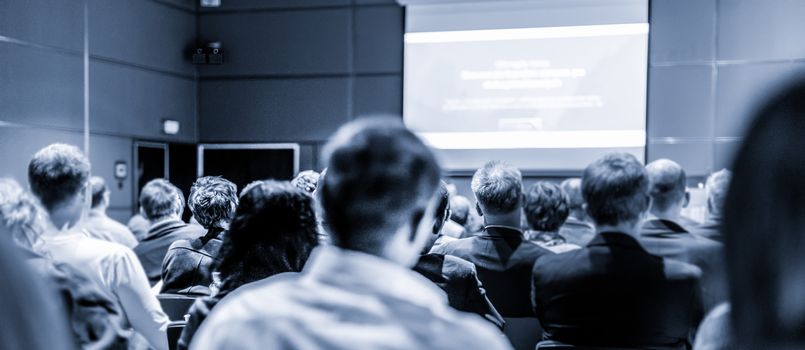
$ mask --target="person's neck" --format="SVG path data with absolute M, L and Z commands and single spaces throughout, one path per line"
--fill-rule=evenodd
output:
M 177 216 L 179 215 L 168 215 L 151 221 L 151 226 L 161 223 L 168 221 L 179 220 L 181 219 Z
M 521 223 L 521 216 L 519 210 L 516 210 L 510 213 L 492 214 L 484 213 L 483 217 L 485 226 L 505 226 L 515 228 L 519 228 Z
M 106 207 L 104 206 L 98 206 L 90 209 L 90 214 L 99 215 L 106 215 Z
M 60 231 L 73 226 L 77 223 L 78 219 L 75 218 L 72 214 L 62 210 L 58 209 L 53 210 L 49 211 L 50 222 L 55 230 Z
M 626 222 L 620 223 L 616 225 L 596 225 L 596 233 L 609 232 L 617 232 L 627 234 L 633 237 L 638 237 L 641 220 L 637 220 L 633 222 Z
M 673 207 L 662 211 L 658 210 L 651 210 L 651 217 L 663 220 L 666 220 L 678 223 L 681 216 L 681 207 Z
M 581 211 L 574 210 L 569 213 L 569 218 L 572 218 L 579 221 L 586 222 L 586 216 L 584 212 L 582 211 Z

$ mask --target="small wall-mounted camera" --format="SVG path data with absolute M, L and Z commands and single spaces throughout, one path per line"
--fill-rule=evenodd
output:
M 203 47 L 198 47 L 193 51 L 192 58 L 192 63 L 197 65 L 208 64 L 212 64 L 219 65 L 223 63 L 223 54 L 220 42 L 209 42 Z

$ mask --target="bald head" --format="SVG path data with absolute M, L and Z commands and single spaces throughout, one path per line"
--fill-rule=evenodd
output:
M 649 181 L 649 193 L 652 199 L 652 204 L 651 213 L 661 218 L 669 214 L 678 215 L 681 208 L 687 205 L 686 184 L 686 174 L 683 168 L 677 163 L 668 159 L 660 159 L 650 163 L 646 166 L 646 170 Z
M 707 179 L 705 185 L 705 190 L 707 197 L 708 207 L 708 211 L 711 215 L 720 216 L 727 193 L 727 191 L 732 174 L 730 170 L 724 169 L 711 174 Z

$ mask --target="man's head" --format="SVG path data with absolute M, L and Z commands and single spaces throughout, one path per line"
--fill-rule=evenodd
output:
M 475 172 L 471 182 L 471 189 L 477 199 L 477 207 L 479 214 L 483 215 L 486 223 L 491 225 L 498 218 L 507 218 L 511 225 L 518 226 L 520 219 L 519 215 L 523 198 L 522 179 L 521 172 L 516 167 L 499 161 L 490 161 Z
M 532 230 L 550 232 L 557 232 L 567 219 L 569 212 L 568 197 L 558 185 L 548 182 L 541 181 L 534 184 L 526 191 L 525 198 L 524 209 L 527 222 Z
M 28 166 L 28 177 L 31 190 L 39 199 L 41 203 L 50 214 L 50 218 L 57 227 L 69 226 L 74 224 L 80 219 L 84 208 L 85 190 L 89 178 L 90 166 L 89 161 L 77 147 L 65 144 L 52 144 L 38 151 L 33 157 Z
M 456 223 L 463 226 L 467 223 L 468 217 L 470 213 L 471 204 L 469 200 L 465 197 L 460 195 L 450 195 L 450 204 L 451 212 L 450 219 Z
M 103 178 L 96 176 L 92 176 L 89 181 L 90 186 L 92 193 L 91 209 L 104 209 L 108 206 L 110 193 Z
M 732 175 L 731 170 L 723 169 L 711 174 L 707 179 L 705 185 L 705 190 L 707 198 L 707 209 L 711 217 L 720 217 L 721 215 L 727 193 Z
M 451 202 L 449 192 L 447 185 L 444 181 L 440 181 L 439 186 L 436 191 L 436 197 L 437 203 L 434 215 L 434 219 L 433 234 L 439 234 L 445 223 L 451 217 Z
M 648 194 L 648 180 L 644 166 L 632 155 L 624 153 L 613 153 L 604 156 L 591 164 L 585 169 L 582 179 L 582 193 L 587 205 L 586 209 L 588 214 L 597 226 L 637 225 L 650 206 L 651 200 Z
M 327 162 L 327 172 L 321 188 L 321 200 L 333 241 L 338 247 L 366 252 L 409 266 L 413 264 L 432 229 L 435 207 L 434 194 L 439 182 L 440 170 L 433 154 L 415 135 L 404 127 L 399 119 L 385 118 L 363 118 L 342 126 L 331 138 L 323 152 L 323 157 Z
M 569 216 L 573 217 L 579 220 L 584 220 L 587 216 L 584 208 L 585 202 L 582 193 L 582 183 L 581 178 L 568 178 L 561 182 L 560 186 L 568 197 L 568 203 L 570 212 Z
M 153 223 L 170 218 L 179 218 L 184 208 L 184 198 L 182 192 L 176 187 L 168 181 L 164 179 L 155 179 L 148 182 L 141 191 L 139 199 L 140 206 L 140 210 L 144 217 Z
M 227 229 L 235 213 L 238 203 L 237 188 L 235 184 L 219 176 L 205 176 L 196 180 L 192 186 L 188 198 L 188 206 L 197 222 L 206 229 L 218 228 Z
M 686 207 L 689 201 L 689 194 L 686 189 L 686 176 L 685 172 L 680 165 L 673 161 L 668 159 L 660 159 L 649 163 L 646 167 L 646 171 L 649 181 L 649 193 L 652 199 L 651 213 L 660 218 L 674 220 L 678 219 L 682 208 Z

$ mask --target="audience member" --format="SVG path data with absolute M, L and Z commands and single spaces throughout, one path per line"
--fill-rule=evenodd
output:
M 121 328 L 124 323 L 120 310 L 116 308 L 110 297 L 85 276 L 65 263 L 52 262 L 40 239 L 47 229 L 46 215 L 35 200 L 13 179 L 0 178 L 0 229 L 10 231 L 0 236 L 0 240 L 6 239 L 10 236 L 20 249 L 20 257 L 36 275 L 51 285 L 45 286 L 57 291 L 62 304 L 57 307 L 66 309 L 76 345 L 85 348 L 115 348 L 126 347 L 132 332 Z
M 446 243 L 433 249 L 432 253 L 453 255 L 475 264 L 477 269 L 479 278 L 487 290 L 488 296 L 503 317 L 530 317 L 534 316 L 529 296 L 529 286 L 531 269 L 536 259 L 551 252 L 525 239 L 520 228 L 523 198 L 522 177 L 518 169 L 505 163 L 493 161 L 476 171 L 472 179 L 471 187 L 477 201 L 476 209 L 483 218 L 485 225 L 484 230 L 474 237 L 465 238 Z
M 33 194 L 37 196 L 50 218 L 44 238 L 44 247 L 53 260 L 69 265 L 91 279 L 114 299 L 116 309 L 122 310 L 126 328 L 130 327 L 143 336 L 155 349 L 167 349 L 167 340 L 165 330 L 168 320 L 156 298 L 150 290 L 147 278 L 135 254 L 131 249 L 117 243 L 104 241 L 92 238 L 73 228 L 82 216 L 89 176 L 90 163 L 77 147 L 63 144 L 53 144 L 42 149 L 35 154 L 28 167 L 28 179 Z
M 595 230 L 584 208 L 585 202 L 583 197 L 581 188 L 582 183 L 580 178 L 569 178 L 561 182 L 560 188 L 567 194 L 569 203 L 569 214 L 567 219 L 560 229 L 560 234 L 565 238 L 568 243 L 583 247 L 589 243 L 595 235 Z
M 446 184 L 441 180 L 437 193 L 438 204 L 436 210 L 432 234 L 422 251 L 426 253 L 422 255 L 414 267 L 415 270 L 439 286 L 447 295 L 449 305 L 458 310 L 477 314 L 492 322 L 497 326 L 502 329 L 505 322 L 488 299 L 481 283 L 478 279 L 475 267 L 472 263 L 454 256 L 438 254 L 427 254 L 439 239 L 444 238 L 441 232 L 450 215 L 450 196 Z
M 723 237 L 720 231 L 722 220 L 722 210 L 729 185 L 731 177 L 731 173 L 728 169 L 724 169 L 711 174 L 707 179 L 705 183 L 705 191 L 707 198 L 707 216 L 704 223 L 691 228 L 693 232 L 699 235 L 719 242 L 723 242 Z
M 469 200 L 465 197 L 458 195 L 450 195 L 450 206 L 451 210 L 450 215 L 442 228 L 442 235 L 446 237 L 460 238 L 466 235 L 466 229 L 464 225 L 466 224 L 468 217 L 470 206 Z
M 431 151 L 396 118 L 361 118 L 340 128 L 324 149 L 323 156 L 328 162 L 328 172 L 324 180 L 321 197 L 333 245 L 323 246 L 314 251 L 301 274 L 295 276 L 273 277 L 240 289 L 223 301 L 201 327 L 191 347 L 198 349 L 326 348 L 330 349 L 379 348 L 387 349 L 510 348 L 503 337 L 492 325 L 475 315 L 458 312 L 448 306 L 444 292 L 423 277 L 411 270 L 432 230 L 436 204 L 434 193 L 439 181 L 439 168 Z
M 651 254 L 696 265 L 702 270 L 701 286 L 703 290 L 703 299 L 706 310 L 725 300 L 726 296 L 725 276 L 723 260 L 723 246 L 719 243 L 690 233 L 681 219 L 681 209 L 687 205 L 690 197 L 685 188 L 686 180 L 685 172 L 679 164 L 667 159 L 661 159 L 650 163 L 645 167 L 649 181 L 649 191 L 652 201 L 650 216 L 643 224 L 639 239 L 643 247 Z
M 315 192 L 320 176 L 320 174 L 312 170 L 306 170 L 301 172 L 295 177 L 291 180 L 291 184 L 307 193 L 312 194 Z
M 625 154 L 608 154 L 585 168 L 582 183 L 582 192 L 587 205 L 587 212 L 596 225 L 597 234 L 585 248 L 560 254 L 542 256 L 534 265 L 533 280 L 533 301 L 536 312 L 545 331 L 545 340 L 580 346 L 689 349 L 693 333 L 703 313 L 698 282 L 701 271 L 696 266 L 652 255 L 642 248 L 637 239 L 642 220 L 649 208 L 648 181 L 645 169 L 633 155 Z
M 81 223 L 81 228 L 87 232 L 91 237 L 107 241 L 119 243 L 128 247 L 132 248 L 137 245 L 138 241 L 131 231 L 124 225 L 108 217 L 106 211 L 109 205 L 110 197 L 110 193 L 103 178 L 95 176 L 90 178 L 90 185 L 92 193 L 91 208 L 87 214 L 86 219 Z
M 212 278 L 210 267 L 221 247 L 222 238 L 226 231 L 238 205 L 237 189 L 235 184 L 223 178 L 216 176 L 208 176 L 197 179 L 192 186 L 188 199 L 188 205 L 195 219 L 207 233 L 192 239 L 179 239 L 171 244 L 162 263 L 162 283 L 161 293 L 201 295 L 209 295 Z M 191 224 L 182 230 L 194 229 Z
M 129 219 L 127 226 L 132 233 L 134 235 L 138 242 L 143 240 L 146 236 L 151 225 L 149 221 L 142 214 L 138 212 Z
M 805 334 L 802 327 L 805 319 L 805 304 L 801 295 L 805 287 L 805 204 L 805 183 L 801 180 L 805 170 L 805 117 L 805 81 L 800 80 L 776 94 L 759 109 L 733 162 L 733 174 L 724 206 L 722 233 L 724 237 L 727 266 L 729 275 L 730 305 L 729 311 L 720 313 L 701 326 L 698 342 L 711 343 L 726 339 L 732 340 L 725 349 L 805 349 Z M 722 331 L 732 329 L 732 335 Z
M 212 296 L 198 299 L 191 308 L 188 323 L 180 338 L 178 348 L 183 349 L 187 348 L 199 326 L 220 300 L 241 286 L 282 273 L 301 271 L 311 251 L 317 244 L 317 238 L 315 212 L 312 198 L 303 190 L 286 182 L 268 181 L 257 181 L 247 186 L 244 190 L 229 232 L 224 238 L 224 244 L 217 258 L 217 269 L 221 276 L 221 283 L 218 293 Z M 237 337 L 239 330 L 231 335 Z
M 185 205 L 184 196 L 179 189 L 165 179 L 155 179 L 148 182 L 143 188 L 139 197 L 140 211 L 149 221 L 151 225 L 146 236 L 134 249 L 147 275 L 152 286 L 161 280 L 162 272 L 162 264 L 169 248 L 177 240 L 192 240 L 205 234 L 206 230 L 201 225 L 188 225 L 180 219 Z
M 566 239 L 558 232 L 567 219 L 569 212 L 569 201 L 567 195 L 559 186 L 549 182 L 541 181 L 532 185 L 525 194 L 524 211 L 529 230 L 525 232 L 525 238 L 555 253 L 559 253 L 580 248 L 578 245 L 567 243 Z
M 9 238 L 11 234 L 8 227 L 0 223 L 0 273 L 6 282 L 3 287 L 2 296 L 0 303 L 4 315 L 0 324 L 0 343 L 4 349 L 49 350 L 72 350 L 78 348 L 75 338 L 71 335 L 66 313 L 63 305 L 59 304 L 58 297 L 48 285 L 42 282 L 40 276 L 26 265 L 26 260 L 14 246 Z

